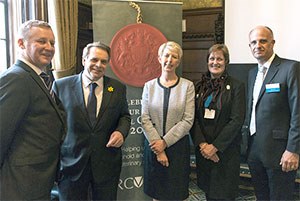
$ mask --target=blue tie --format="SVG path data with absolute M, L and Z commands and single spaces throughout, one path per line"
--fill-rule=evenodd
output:
M 97 83 L 91 83 L 90 86 L 90 92 L 88 98 L 87 108 L 89 117 L 92 124 L 93 125 L 95 124 L 96 120 L 97 101 L 95 94 L 95 88 L 98 86 Z
M 49 75 L 44 72 L 43 71 L 40 75 L 44 81 L 48 90 L 50 91 L 52 86 L 52 82 Z
M 50 75 L 49 75 L 44 72 L 43 71 L 40 75 L 40 76 L 43 80 L 46 86 L 46 87 L 48 90 L 50 94 L 53 99 L 54 100 L 55 100 L 55 96 L 53 91 L 52 90 L 52 85 L 53 83 L 50 77 Z

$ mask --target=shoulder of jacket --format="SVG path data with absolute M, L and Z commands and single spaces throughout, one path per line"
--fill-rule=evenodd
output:
M 114 85 L 115 87 L 119 87 L 126 88 L 126 85 L 124 84 L 120 81 L 114 78 L 108 77 L 109 76 L 104 76 L 103 79 L 104 79 L 104 83 L 107 85 Z
M 180 80 L 185 83 L 190 84 L 194 84 L 191 80 L 181 77 Z
M 145 85 L 152 85 L 157 83 L 157 79 L 159 78 L 155 78 L 151 80 L 150 80 L 145 83 Z
M 72 75 L 56 79 L 55 80 L 56 83 L 61 83 L 72 82 L 74 80 L 81 79 L 80 76 L 82 74 L 78 74 L 76 75 Z

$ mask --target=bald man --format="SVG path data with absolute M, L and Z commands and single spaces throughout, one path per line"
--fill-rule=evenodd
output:
M 259 66 L 249 71 L 248 84 L 248 95 L 247 114 L 246 121 L 249 126 L 250 131 L 249 150 L 248 161 L 257 200 L 293 200 L 294 183 L 297 170 L 299 166 L 300 140 L 300 85 L 300 66 L 299 62 L 282 58 L 275 54 L 273 49 L 275 42 L 272 30 L 268 27 L 264 26 L 257 26 L 249 32 L 249 46 L 253 55 L 256 59 Z

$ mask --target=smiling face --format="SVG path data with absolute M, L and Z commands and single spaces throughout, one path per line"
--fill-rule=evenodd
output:
M 84 72 L 90 80 L 94 81 L 98 80 L 102 77 L 104 76 L 107 65 L 109 61 L 109 56 L 107 52 L 107 51 L 97 47 L 91 47 L 87 56 L 82 59 L 82 63 L 84 67 Z
M 251 31 L 249 35 L 249 46 L 253 55 L 258 61 L 261 65 L 268 61 L 270 57 L 271 57 L 273 53 L 273 49 L 275 42 L 275 40 L 273 38 L 273 34 L 270 29 L 267 28 L 263 26 L 258 26 Z
M 221 76 L 225 70 L 226 66 L 225 58 L 222 50 L 217 50 L 210 53 L 208 59 L 208 69 L 210 73 L 212 78 L 217 78 Z
M 163 73 L 164 72 L 175 72 L 176 68 L 179 66 L 180 62 L 180 58 L 178 52 L 174 49 L 168 47 L 164 49 L 162 53 L 159 57 L 159 59 L 158 59 L 161 65 Z
M 41 27 L 31 27 L 30 31 L 26 37 L 18 39 L 18 44 L 21 49 L 21 53 L 24 58 L 34 65 L 40 68 L 43 68 L 50 64 L 55 52 L 55 48 L 54 46 L 55 42 L 55 38 L 51 28 Z

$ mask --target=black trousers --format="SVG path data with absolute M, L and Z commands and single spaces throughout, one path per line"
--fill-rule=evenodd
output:
M 63 177 L 58 186 L 59 192 L 59 200 L 62 201 L 76 200 L 80 201 L 87 200 L 103 200 L 107 201 L 112 200 L 117 200 L 117 190 L 118 186 L 119 176 L 113 177 L 106 181 L 99 183 L 94 181 L 93 178 L 90 162 L 89 162 L 78 180 L 74 181 L 67 177 L 67 175 L 63 175 Z
M 251 175 L 252 184 L 253 184 L 257 201 L 262 201 L 275 200 L 273 201 L 284 200 L 289 201 L 294 200 L 293 193 L 294 193 L 295 185 L 296 171 L 284 172 L 282 171 L 281 167 L 277 168 L 273 168 L 265 167 L 259 159 L 259 158 L 254 156 L 256 155 L 250 153 L 252 147 L 255 142 L 254 135 L 249 140 L 249 144 L 250 150 L 249 154 L 252 157 L 248 157 L 248 162 L 249 168 Z

